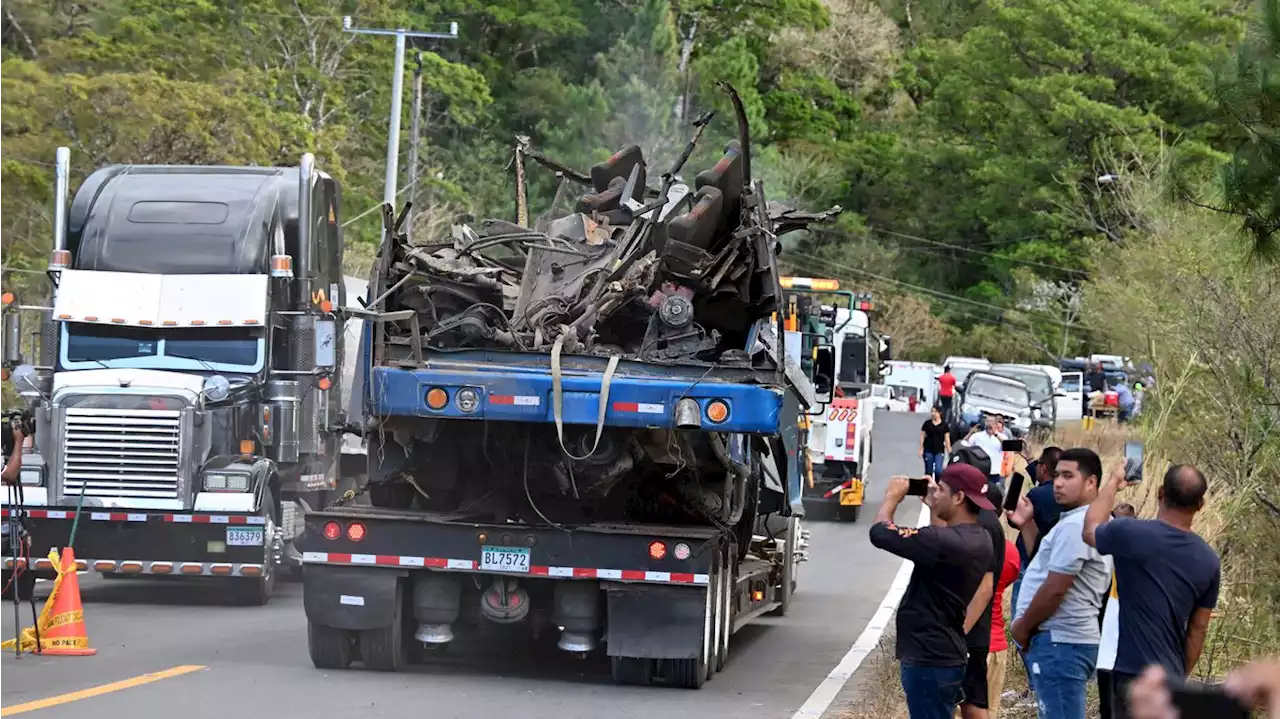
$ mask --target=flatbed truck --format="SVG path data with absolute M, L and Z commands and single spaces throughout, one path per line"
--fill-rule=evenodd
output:
M 487 237 L 459 227 L 438 255 L 399 243 L 391 214 L 364 308 L 363 406 L 369 484 L 361 497 L 308 513 L 300 541 L 310 657 L 317 668 L 398 671 L 421 653 L 468 641 L 489 624 L 522 626 L 535 636 L 553 636 L 560 650 L 581 655 L 607 653 L 617 683 L 698 688 L 726 665 L 734 633 L 763 613 L 785 614 L 790 607 L 807 541 L 800 494 L 806 447 L 800 417 L 829 400 L 835 376 L 833 347 L 815 349 L 807 376 L 787 350 L 776 303 L 781 294 L 763 187 L 751 181 L 744 138 L 679 201 L 668 178 L 659 194 L 643 190 L 644 167 L 637 148 L 624 149 L 590 173 L 595 187 L 545 232 L 495 220 Z M 571 311 L 534 329 L 522 322 L 543 307 L 570 307 L 590 292 L 587 282 L 545 299 L 576 258 L 601 269 L 604 292 L 634 293 L 616 302 L 602 300 L 579 315 L 597 323 L 581 345 Z M 512 311 L 496 289 L 515 263 L 476 256 L 471 248 L 512 237 L 529 239 L 523 274 L 508 283 L 538 296 Z M 715 263 L 738 248 L 741 277 L 756 277 L 739 310 L 717 313 L 713 299 Z M 617 325 L 644 329 L 657 343 L 630 341 Z M 542 273 L 539 252 L 562 253 L 564 258 Z M 663 219 L 652 219 L 668 197 Z

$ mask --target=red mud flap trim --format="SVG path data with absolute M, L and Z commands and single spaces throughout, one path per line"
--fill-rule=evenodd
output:
M 607 580 L 627 582 L 642 582 L 666 584 L 709 585 L 709 575 L 702 574 L 597 568 L 563 567 L 533 565 L 525 576 Z M 474 572 L 479 570 L 475 560 L 452 559 L 409 556 L 314 552 L 303 552 L 303 563 L 339 565 L 395 567 L 400 568 L 419 568 Z
M 265 517 L 249 515 L 221 514 L 208 513 L 190 514 L 123 512 L 106 512 L 89 510 L 81 512 L 81 518 L 93 521 L 137 522 L 158 521 L 174 523 L 251 525 L 265 525 Z M 76 511 L 70 510 L 26 509 L 26 514 L 33 519 L 54 519 L 69 520 L 74 519 Z M 0 519 L 7 519 L 10 513 L 8 508 L 0 510 Z

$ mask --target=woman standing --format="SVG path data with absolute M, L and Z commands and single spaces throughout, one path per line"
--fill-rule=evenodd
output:
M 925 473 L 932 476 L 936 481 L 943 471 L 944 459 L 951 451 L 951 446 L 949 429 L 943 419 L 942 411 L 936 404 L 931 410 L 930 418 L 924 422 L 921 429 L 920 448 L 920 455 L 924 462 L 924 469 Z

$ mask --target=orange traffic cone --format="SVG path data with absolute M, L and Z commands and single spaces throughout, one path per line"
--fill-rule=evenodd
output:
M 55 656 L 92 656 L 97 650 L 89 647 L 83 619 L 83 610 L 78 582 L 77 565 L 72 548 L 68 547 L 59 558 L 56 550 L 51 550 L 49 556 L 57 572 L 57 577 L 51 594 L 44 606 L 37 623 L 39 627 L 39 653 Z M 23 630 L 22 643 L 35 645 L 33 628 Z

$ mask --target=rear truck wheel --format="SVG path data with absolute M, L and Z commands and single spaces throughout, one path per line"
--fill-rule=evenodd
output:
M 699 654 L 698 658 L 683 658 L 667 660 L 667 681 L 674 686 L 687 689 L 700 689 L 714 670 L 716 649 L 714 645 L 716 637 L 716 627 L 719 617 L 717 592 L 713 591 L 719 582 L 718 558 L 713 562 L 712 575 L 707 586 L 704 608 L 704 620 Z
M 360 631 L 358 640 L 361 657 L 366 670 L 374 671 L 395 672 L 400 671 L 406 663 L 404 632 L 405 621 L 403 584 L 397 580 L 392 617 L 388 626 L 375 629 Z
M 726 544 L 721 551 L 721 555 L 724 559 L 720 576 L 721 592 L 722 596 L 719 626 L 718 647 L 715 664 L 715 671 L 723 671 L 727 661 L 730 637 L 732 630 L 732 612 L 736 582 L 736 569 L 732 558 L 737 554 L 732 544 Z
M 276 581 L 277 569 L 276 565 L 277 557 L 282 551 L 278 512 L 275 505 L 273 492 L 269 488 L 263 493 L 262 504 L 265 517 L 264 530 L 264 548 L 262 576 L 253 578 L 247 577 L 238 577 L 233 579 L 233 593 L 238 604 L 249 606 L 263 606 L 269 602 L 273 594 Z
M 307 629 L 309 654 L 315 668 L 319 669 L 336 670 L 348 669 L 353 659 L 353 647 L 356 638 L 354 632 L 315 624 L 308 620 Z
M 615 683 L 621 685 L 648 686 L 652 684 L 653 676 L 653 667 L 654 661 L 650 659 L 627 657 L 611 657 L 611 665 L 612 675 Z

